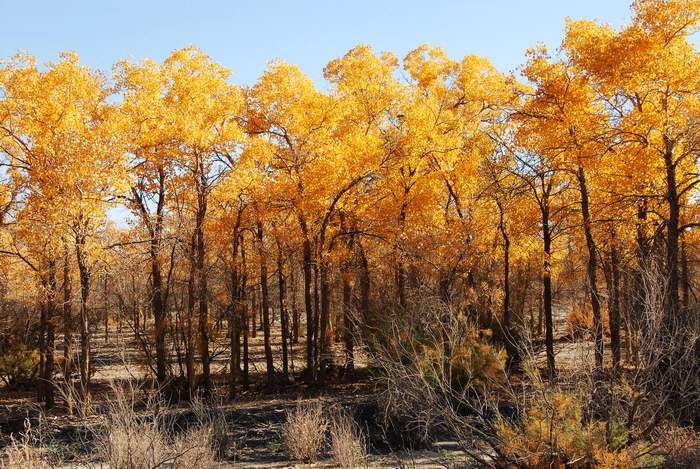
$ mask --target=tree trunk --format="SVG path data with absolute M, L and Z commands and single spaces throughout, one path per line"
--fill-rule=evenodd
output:
M 72 295 L 70 265 L 70 257 L 67 244 L 65 250 L 63 270 L 63 303 L 62 307 L 63 317 L 63 332 L 64 336 L 63 345 L 64 366 L 63 375 L 67 383 L 71 380 L 74 350 L 73 347 L 73 330 Z
M 229 396 L 230 399 L 235 399 L 236 395 L 236 387 L 237 379 L 240 368 L 240 349 L 241 329 L 240 324 L 241 320 L 240 307 L 240 293 L 239 276 L 236 259 L 237 255 L 237 240 L 234 238 L 234 246 L 232 254 L 233 259 L 232 263 L 231 278 L 231 300 L 230 311 L 228 320 L 229 324 L 230 344 L 230 360 L 229 365 L 230 369 Z
M 690 281 L 687 254 L 687 243 L 684 234 L 681 234 L 681 279 L 682 287 L 681 285 L 682 297 L 682 307 L 687 311 L 690 306 L 690 295 L 691 285 Z
M 151 254 L 151 271 L 152 287 L 151 298 L 154 317 L 156 360 L 157 382 L 162 386 L 166 380 L 166 371 L 167 363 L 165 341 L 165 306 L 163 300 L 163 291 L 162 276 L 160 268 L 160 263 L 158 257 L 159 243 L 152 239 L 150 252 Z
M 518 353 L 518 345 L 511 324 L 511 308 L 510 304 L 511 300 L 510 273 L 510 238 L 508 234 L 504 215 L 505 215 L 502 203 L 498 200 L 495 201 L 499 210 L 499 228 L 503 241 L 504 264 L 503 271 L 504 279 L 503 284 L 504 294 L 502 306 L 502 333 L 504 337 L 505 346 L 509 364 L 517 361 Z
M 595 351 L 595 367 L 598 372 L 602 371 L 603 367 L 604 351 L 604 338 L 603 323 L 600 300 L 597 284 L 597 255 L 592 230 L 592 223 L 590 213 L 590 205 L 587 185 L 585 173 L 583 168 L 579 166 L 577 175 L 581 194 L 581 211 L 583 219 L 583 224 L 588 253 L 589 257 L 587 267 L 587 275 L 593 315 Z
M 328 262 L 325 258 L 321 258 L 319 271 L 320 281 L 320 299 L 321 303 L 320 312 L 319 349 L 319 382 L 322 387 L 325 383 L 326 375 L 330 360 L 328 334 L 330 307 L 330 289 L 328 269 Z
M 196 378 L 194 340 L 195 342 L 193 321 L 196 298 L 196 290 L 195 285 L 196 269 L 195 254 L 196 236 L 193 232 L 190 249 L 190 272 L 188 282 L 188 298 L 186 328 L 186 364 L 188 387 L 188 391 L 190 399 L 194 398 L 196 390 Z
M 611 248 L 610 262 L 611 268 L 610 278 L 609 298 L 608 302 L 611 340 L 611 350 L 613 366 L 615 370 L 619 370 L 621 356 L 620 355 L 620 274 L 619 263 L 620 261 L 616 245 L 614 243 L 614 236 L 613 239 L 613 245 Z
M 290 274 L 291 305 L 292 311 L 292 325 L 291 342 L 295 344 L 298 343 L 299 337 L 299 321 L 300 323 L 299 310 L 297 300 L 297 285 L 295 275 L 295 269 L 293 264 L 289 270 Z
M 81 235 L 76 237 L 76 254 L 79 271 L 80 283 L 80 347 L 80 395 L 83 407 L 80 412 L 87 412 L 90 406 L 91 360 L 91 336 L 87 301 L 88 301 L 90 285 L 90 274 L 85 257 L 85 237 Z
M 210 367 L 211 363 L 209 347 L 209 322 L 208 299 L 208 282 L 207 273 L 205 267 L 205 251 L 204 228 L 203 226 L 207 208 L 206 197 L 200 194 L 200 202 L 196 220 L 197 256 L 197 293 L 199 304 L 199 341 L 200 355 L 202 362 L 202 383 L 205 395 L 211 395 L 211 374 Z
M 362 243 L 358 239 L 357 246 L 357 252 L 359 268 L 359 285 L 360 289 L 359 306 L 360 315 L 363 324 L 371 328 L 376 326 L 376 322 L 371 313 L 370 308 L 371 278 L 369 268 L 369 263 L 364 251 Z
M 258 248 L 260 256 L 260 277 L 261 299 L 262 322 L 264 338 L 264 350 L 266 365 L 266 369 L 268 385 L 272 384 L 274 380 L 274 372 L 273 357 L 271 345 L 269 302 L 268 292 L 266 255 L 263 243 L 263 228 L 262 223 L 258 220 L 257 225 Z
M 544 195 L 541 207 L 543 238 L 544 252 L 543 272 L 542 276 L 543 284 L 543 309 L 545 324 L 545 341 L 548 372 L 550 378 L 554 378 L 556 373 L 555 365 L 554 346 L 554 339 L 552 305 L 551 266 L 551 245 L 552 241 L 549 214 L 548 196 Z
M 314 313 L 312 301 L 312 255 L 311 242 L 309 238 L 308 229 L 305 220 L 300 217 L 300 223 L 302 231 L 304 235 L 303 248 L 303 272 L 304 294 L 304 302 L 306 317 L 306 360 L 307 372 L 313 381 L 315 378 L 315 361 L 313 344 L 314 332 Z
M 667 189 L 666 198 L 668 206 L 669 214 L 667 222 L 667 240 L 666 265 L 668 286 L 668 290 L 665 296 L 666 300 L 665 305 L 667 314 L 672 321 L 676 319 L 679 308 L 679 285 L 680 275 L 678 265 L 679 242 L 680 232 L 680 199 L 676 179 L 676 165 L 673 158 L 674 152 L 674 143 L 666 136 L 664 136 L 665 148 L 664 160 L 666 171 L 666 179 Z
M 55 321 L 57 309 L 56 300 L 57 287 L 56 270 L 56 261 L 51 260 L 48 262 L 49 272 L 47 298 L 47 315 L 46 332 L 45 355 L 44 371 L 43 380 L 45 384 L 44 399 L 47 408 L 51 408 L 55 404 L 54 393 L 54 384 L 53 379 L 55 358 L 54 360 L 55 348 Z
M 281 246 L 278 246 L 278 251 L 277 266 L 278 272 L 279 306 L 281 325 L 282 355 L 282 368 L 283 378 L 286 383 L 289 379 L 288 346 L 288 337 L 289 333 L 288 316 L 285 304 L 285 290 L 284 267 Z
M 350 373 L 354 370 L 354 323 L 352 315 L 352 289 L 348 278 L 349 272 L 346 272 L 342 280 L 342 298 L 343 320 L 343 337 L 345 352 L 345 372 Z

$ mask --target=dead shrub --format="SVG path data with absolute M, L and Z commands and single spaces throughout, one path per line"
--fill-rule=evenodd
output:
M 98 456 L 115 469 L 153 469 L 163 467 L 170 467 L 178 469 L 207 469 L 217 467 L 216 452 L 212 444 L 215 439 L 215 430 L 210 422 L 195 413 L 196 419 L 194 424 L 179 434 L 176 430 L 172 416 L 160 410 L 163 405 L 155 398 L 147 398 L 142 412 L 137 411 L 138 404 L 135 390 L 127 386 L 114 385 L 112 397 L 109 403 L 109 418 L 103 429 L 97 436 Z
M 341 411 L 337 411 L 332 418 L 330 424 L 330 451 L 334 461 L 341 469 L 351 469 L 360 466 L 366 457 L 365 441 L 361 430 L 353 418 L 347 414 Z
M 66 459 L 76 461 L 78 455 L 72 453 L 71 449 L 64 446 L 59 442 L 53 439 L 49 425 L 43 412 L 39 412 L 37 421 L 33 424 L 29 418 L 25 419 L 24 430 L 16 435 L 11 433 L 8 444 L 0 451 L 0 469 L 22 468 L 27 469 L 45 469 L 62 468 Z
M 284 436 L 286 446 L 292 459 L 302 461 L 308 463 L 316 461 L 325 444 L 326 437 L 326 433 L 329 423 L 323 412 L 323 406 L 320 400 L 309 403 L 300 403 L 294 409 L 287 412 L 287 421 L 284 427 Z
M 35 440 L 28 419 L 25 423 L 25 431 L 20 434 L 18 438 L 13 435 L 10 439 L 10 443 L 4 448 L 0 460 L 0 469 L 18 468 L 31 469 L 49 469 L 51 466 L 45 459 L 43 452 Z

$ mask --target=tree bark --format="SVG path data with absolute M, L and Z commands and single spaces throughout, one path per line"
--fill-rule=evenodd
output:
M 284 266 L 281 246 L 278 245 L 277 267 L 278 273 L 279 306 L 281 327 L 282 353 L 282 370 L 283 378 L 286 383 L 289 379 L 288 345 L 289 328 L 288 317 L 285 301 L 285 289 Z
M 266 365 L 266 369 L 268 385 L 272 384 L 274 380 L 274 372 L 273 357 L 271 343 L 269 302 L 267 276 L 267 264 L 266 255 L 263 243 L 263 226 L 261 221 L 257 221 L 257 227 L 258 247 L 260 258 L 260 278 L 261 300 L 262 322 L 264 338 L 264 350 Z
M 593 316 L 595 351 L 595 367 L 598 372 L 602 371 L 603 367 L 604 351 L 604 338 L 603 323 L 599 293 L 597 285 L 597 256 L 595 244 L 592 231 L 592 223 L 590 213 L 590 204 L 585 172 L 583 167 L 579 167 L 577 174 L 581 196 L 581 210 L 585 237 L 589 257 L 587 267 L 587 276 Z
M 544 255 L 542 281 L 543 281 L 543 311 L 545 323 L 545 341 L 548 372 L 550 378 L 554 378 L 556 374 L 554 348 L 554 336 L 553 325 L 552 302 L 551 265 L 551 247 L 552 239 L 551 234 L 549 204 L 547 192 L 542 197 L 541 207 L 543 240 L 543 247 Z
M 76 237 L 76 255 L 79 272 L 80 282 L 80 358 L 79 362 L 80 366 L 80 396 L 83 402 L 81 412 L 85 412 L 89 410 L 90 405 L 91 363 L 91 334 L 89 321 L 88 302 L 90 287 L 90 273 L 85 256 L 85 238 L 83 234 Z

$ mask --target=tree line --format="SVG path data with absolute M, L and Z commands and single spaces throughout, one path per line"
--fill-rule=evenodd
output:
M 293 347 L 303 343 L 305 378 L 323 385 L 334 370 L 353 370 L 356 341 L 389 341 L 394 319 L 418 307 L 420 295 L 432 295 L 451 307 L 432 319 L 448 323 L 451 313 L 475 322 L 506 350 L 509 364 L 518 364 L 522 341 L 543 339 L 549 377 L 555 377 L 555 311 L 573 304 L 595 344 L 594 368 L 603 371 L 608 340 L 613 370 L 636 360 L 650 271 L 660 289 L 669 338 L 695 315 L 700 137 L 700 57 L 690 37 L 700 21 L 699 3 L 688 0 L 637 0 L 630 23 L 618 29 L 588 20 L 568 21 L 562 46 L 553 54 L 541 45 L 528 51 L 519 77 L 499 72 L 487 59 L 470 55 L 454 61 L 439 47 L 421 45 L 402 59 L 360 44 L 324 68 L 328 90 L 318 89 L 298 67 L 275 59 L 253 86 L 233 86 L 230 71 L 193 46 L 177 50 L 161 63 L 147 59 L 118 61 L 110 75 L 82 66 L 74 51 L 43 67 L 23 52 L 0 63 L 0 151 L 4 168 L 2 187 L 2 351 L 21 343 L 39 349 L 40 400 L 53 405 L 55 379 L 76 377 L 82 397 L 90 396 L 93 332 L 101 324 L 126 321 L 140 342 L 155 380 L 161 385 L 177 381 L 191 394 L 212 392 L 212 364 L 221 343 L 227 342 L 229 395 L 249 381 L 249 337 L 263 330 L 266 381 L 271 386 L 290 379 Z M 118 205 L 132 214 L 127 227 L 113 224 L 108 212 Z M 273 346 L 273 322 L 281 329 L 280 350 Z M 442 351 L 448 362 L 455 352 L 447 339 Z M 334 339 L 343 343 L 342 354 L 332 352 Z

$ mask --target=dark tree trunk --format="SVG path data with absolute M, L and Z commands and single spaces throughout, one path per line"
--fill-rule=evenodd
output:
M 267 276 L 267 266 L 266 255 L 263 243 L 263 228 L 262 223 L 258 220 L 257 225 L 258 248 L 260 256 L 260 278 L 261 300 L 262 322 L 264 338 L 264 350 L 266 365 L 267 381 L 270 386 L 274 380 L 274 372 L 273 357 L 271 343 L 269 302 Z
M 687 245 L 684 234 L 681 234 L 681 279 L 682 285 L 681 289 L 682 293 L 682 307 L 687 311 L 690 306 L 690 294 L 691 286 L 689 274 L 689 270 L 687 254 Z
M 288 315 L 285 303 L 285 289 L 284 266 L 281 246 L 278 246 L 278 251 L 277 266 L 278 272 L 279 306 L 281 325 L 282 355 L 282 370 L 283 378 L 286 383 L 289 379 L 289 367 L 288 352 L 289 332 Z
M 325 384 L 327 369 L 330 363 L 330 358 L 328 334 L 330 310 L 330 294 L 329 271 L 328 261 L 322 257 L 319 270 L 320 282 L 320 294 L 321 306 L 320 310 L 319 343 L 319 356 L 320 360 L 319 371 L 319 380 L 321 387 Z
M 603 370 L 604 348 L 604 340 L 603 321 L 599 293 L 597 285 L 597 256 L 595 244 L 592 231 L 592 223 L 590 213 L 590 206 L 589 197 L 585 173 L 583 168 L 579 166 L 577 174 L 581 196 L 581 210 L 585 237 L 589 257 L 587 267 L 587 275 L 593 315 L 594 329 L 595 355 L 595 367 L 599 372 Z
M 244 273 L 241 283 L 241 292 L 242 316 L 243 344 L 243 385 L 247 388 L 249 384 L 249 329 L 248 296 L 248 289 L 247 282 L 248 274 Z M 247 272 L 246 263 L 246 256 L 245 245 L 241 243 L 241 260 L 243 272 Z
M 300 217 L 300 223 L 302 231 L 304 235 L 303 248 L 303 272 L 304 294 L 304 302 L 306 317 L 306 360 L 307 372 L 312 380 L 315 379 L 315 361 L 313 344 L 314 332 L 314 313 L 312 295 L 312 252 L 307 225 L 304 219 Z
M 45 355 L 44 372 L 43 379 L 45 386 L 43 399 L 47 408 L 53 407 L 55 403 L 54 394 L 54 384 L 53 379 L 55 358 L 54 360 L 55 348 L 55 321 L 57 309 L 56 298 L 57 289 L 56 266 L 56 261 L 51 260 L 48 262 L 49 272 L 47 298 L 47 315 L 46 332 Z
M 611 350 L 613 366 L 615 370 L 619 369 L 621 357 L 620 352 L 620 269 L 619 264 L 620 260 L 617 247 L 614 243 L 614 236 L 613 239 L 613 246 L 611 247 L 610 264 L 611 268 L 610 277 L 609 298 L 608 302 L 611 340 Z
M 544 258 L 542 278 L 543 284 L 543 311 L 545 323 L 545 341 L 548 372 L 550 378 L 554 378 L 556 373 L 554 349 L 554 334 L 553 325 L 552 302 L 551 265 L 551 246 L 552 240 L 550 222 L 550 209 L 547 193 L 543 197 L 541 207 L 543 239 Z
M 679 310 L 679 293 L 680 275 L 678 265 L 678 261 L 680 229 L 680 200 L 676 178 L 676 163 L 674 160 L 674 143 L 666 136 L 664 136 L 665 148 L 664 160 L 666 171 L 666 178 L 667 190 L 666 197 L 669 213 L 667 224 L 667 237 L 666 264 L 668 287 L 665 298 L 665 302 L 666 312 L 673 321 L 675 319 Z
M 197 294 L 199 305 L 199 349 L 202 362 L 202 385 L 206 396 L 210 395 L 211 391 L 211 372 L 210 367 L 211 363 L 209 347 L 209 322 L 208 299 L 208 282 L 207 273 L 205 267 L 205 256 L 204 221 L 207 209 L 206 195 L 200 195 L 200 200 L 196 220 L 196 237 L 197 241 L 196 258 L 197 284 Z
M 63 272 L 63 303 L 62 307 L 63 319 L 63 332 L 64 336 L 63 345 L 64 367 L 63 373 L 64 377 L 67 382 L 71 380 L 74 351 L 73 338 L 73 328 L 72 295 L 70 265 L 70 255 L 67 245 L 65 249 Z M 72 409 L 69 409 L 69 414 L 71 413 Z
M 361 242 L 358 239 L 357 246 L 357 252 L 359 268 L 359 285 L 360 289 L 359 306 L 360 315 L 363 323 L 367 326 L 372 327 L 376 326 L 374 318 L 372 316 L 370 309 L 370 303 L 371 281 L 368 260 L 366 256 Z
M 85 237 L 81 235 L 76 238 L 76 254 L 79 271 L 80 283 L 80 340 L 80 394 L 83 406 L 82 412 L 88 411 L 90 405 L 91 363 L 91 336 L 89 320 L 88 303 L 90 284 L 90 273 L 85 256 Z
M 236 395 L 236 386 L 238 374 L 240 370 L 241 310 L 241 298 L 240 277 L 238 267 L 238 254 L 239 240 L 238 231 L 235 227 L 233 238 L 230 294 L 231 302 L 228 321 L 229 325 L 230 343 L 230 360 L 229 365 L 230 369 L 229 396 L 230 399 L 235 399 Z
M 300 317 L 298 305 L 297 300 L 297 286 L 295 274 L 295 269 L 293 265 L 289 270 L 290 274 L 291 303 L 292 313 L 292 325 L 291 342 L 295 344 L 298 343 L 299 337 L 299 327 Z
M 188 281 L 188 296 L 187 313 L 185 338 L 186 364 L 188 387 L 189 397 L 193 398 L 196 391 L 195 351 L 194 342 L 195 341 L 193 320 L 196 301 L 196 290 L 195 286 L 196 268 L 195 254 L 196 234 L 193 233 L 190 249 L 190 273 Z
M 498 200 L 495 201 L 499 210 L 499 228 L 503 241 L 504 264 L 503 269 L 504 280 L 503 283 L 504 294 L 502 306 L 502 332 L 509 364 L 514 363 L 518 358 L 518 345 L 513 328 L 511 326 L 511 296 L 510 273 L 510 247 L 511 243 L 506 226 L 504 209 L 502 203 Z

